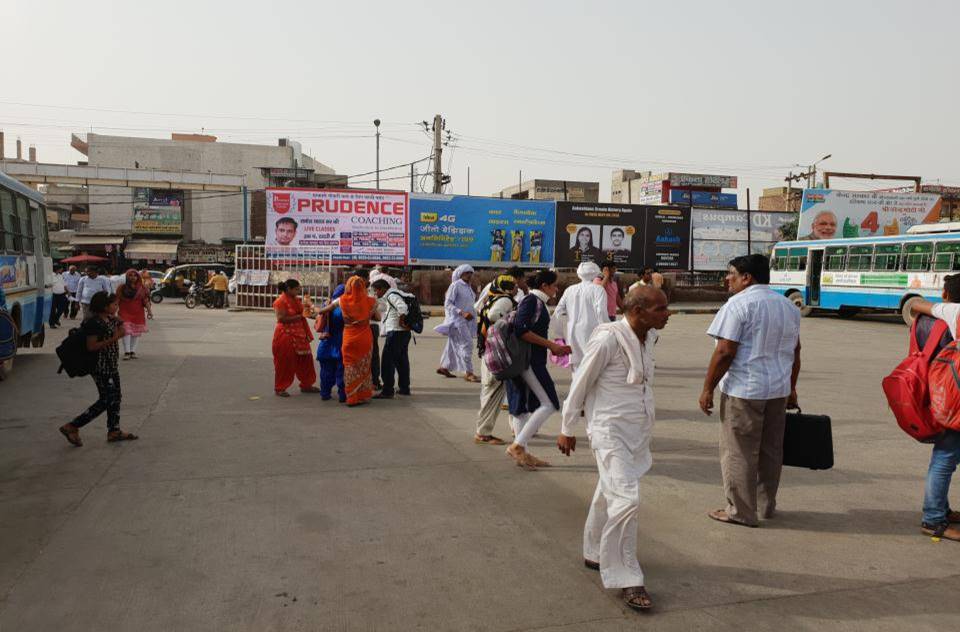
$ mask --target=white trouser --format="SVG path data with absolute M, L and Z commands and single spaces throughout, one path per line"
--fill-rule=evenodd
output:
M 599 479 L 585 525 L 583 545 L 584 559 L 599 562 L 602 582 L 605 588 L 624 588 L 644 585 L 644 576 L 637 558 L 638 518 L 640 499 L 638 462 L 627 448 L 593 450 L 598 465 Z
M 543 424 L 556 410 L 533 371 L 528 368 L 523 372 L 521 376 L 528 387 L 540 402 L 540 406 L 532 413 L 522 415 L 512 418 L 516 434 L 515 443 L 526 448 L 530 439 L 537 433 Z
M 123 343 L 124 349 L 126 353 L 134 353 L 136 350 L 140 335 L 133 336 L 128 334 L 123 337 Z

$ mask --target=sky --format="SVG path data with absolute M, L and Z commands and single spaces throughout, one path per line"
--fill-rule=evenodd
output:
M 85 157 L 69 147 L 71 131 L 167 138 L 173 132 L 209 132 L 224 141 L 275 144 L 279 137 L 298 139 L 309 154 L 343 174 L 361 174 L 375 169 L 374 118 L 382 119 L 381 167 L 399 165 L 429 156 L 432 141 L 420 122 L 442 113 L 450 136 L 441 163 L 452 179 L 447 193 L 466 193 L 469 167 L 471 194 L 492 194 L 524 178 L 600 181 L 602 201 L 609 200 L 611 175 L 615 169 L 731 174 L 740 177 L 740 206 L 749 187 L 754 209 L 761 188 L 783 186 L 786 174 L 832 153 L 820 167 L 836 171 L 920 175 L 928 182 L 960 185 L 960 81 L 960 50 L 955 43 L 960 3 L 933 1 L 902 2 L 606 1 L 373 2 L 168 0 L 162 3 L 96 0 L 13 0 L 0 3 L 0 42 L 4 51 L 0 101 L 0 130 L 6 131 L 6 156 L 13 155 L 16 137 L 37 148 L 40 161 L 73 163 Z M 383 186 L 408 187 L 409 167 L 382 173 Z M 833 188 L 878 188 L 899 183 L 843 180 Z M 350 181 L 368 187 L 368 175 Z

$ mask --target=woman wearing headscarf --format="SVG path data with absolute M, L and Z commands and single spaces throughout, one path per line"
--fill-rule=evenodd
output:
M 504 441 L 492 434 L 503 402 L 506 386 L 488 370 L 483 360 L 487 331 L 492 325 L 511 312 L 517 305 L 514 297 L 517 293 L 517 286 L 514 277 L 502 274 L 493 281 L 487 294 L 482 300 L 482 305 L 477 318 L 478 347 L 481 369 L 481 380 L 480 409 L 478 413 L 477 426 L 474 442 L 483 445 L 504 445 Z
M 444 322 L 435 328 L 436 332 L 446 336 L 447 340 L 437 373 L 451 378 L 455 377 L 452 371 L 465 372 L 464 379 L 470 382 L 481 382 L 473 372 L 472 353 L 472 344 L 475 333 L 475 326 L 473 322 L 476 316 L 476 296 L 470 284 L 474 271 L 470 265 L 465 264 L 458 267 L 452 274 L 452 282 L 446 293 L 444 302 L 445 316 Z
M 371 367 L 371 355 L 373 344 L 373 338 L 370 326 L 371 319 L 376 319 L 377 299 L 368 295 L 366 282 L 360 276 L 351 276 L 345 284 L 343 294 L 319 312 L 328 313 L 339 307 L 344 321 L 343 339 L 341 348 L 344 370 L 344 379 L 347 405 L 351 407 L 366 403 L 373 397 L 373 390 Z
M 306 310 L 300 296 L 302 289 L 299 282 L 293 278 L 278 284 L 281 293 L 273 304 L 277 322 L 275 329 L 272 346 L 275 370 L 275 395 L 288 398 L 287 388 L 293 383 L 295 376 L 300 382 L 300 391 L 308 393 L 315 393 L 320 391 L 315 385 L 316 375 L 310 344 L 313 336 L 305 317 Z
M 153 319 L 149 293 L 143 283 L 140 275 L 136 270 L 130 269 L 125 273 L 123 284 L 119 286 L 117 293 L 119 304 L 119 318 L 123 321 L 125 334 L 123 338 L 124 360 L 135 359 L 139 337 L 148 331 L 146 318 Z
M 514 319 L 514 335 L 531 345 L 529 366 L 519 377 L 509 381 L 507 387 L 510 412 L 515 431 L 515 440 L 507 449 L 507 453 L 521 466 L 530 469 L 550 464 L 535 457 L 526 450 L 528 443 L 550 415 L 560 410 L 560 404 L 554 383 L 547 370 L 547 350 L 557 357 L 571 354 L 571 347 L 548 340 L 550 320 L 547 304 L 558 292 L 558 275 L 553 270 L 542 270 L 535 275 L 529 284 L 531 291 L 519 304 Z
M 317 350 L 317 359 L 320 366 L 320 383 L 321 399 L 327 401 L 331 399 L 333 386 L 336 385 L 338 389 L 338 398 L 341 404 L 346 402 L 346 390 L 344 382 L 344 367 L 341 347 L 343 342 L 344 320 L 341 308 L 337 306 L 331 312 L 320 315 L 316 321 L 315 326 L 320 340 Z M 330 300 L 336 300 L 344 293 L 345 287 L 341 284 L 333 292 Z

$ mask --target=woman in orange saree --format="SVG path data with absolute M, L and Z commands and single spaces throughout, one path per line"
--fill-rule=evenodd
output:
M 361 277 L 354 276 L 347 280 L 344 293 L 337 301 L 343 314 L 344 326 L 342 353 L 344 368 L 344 380 L 347 392 L 347 406 L 355 406 L 366 403 L 372 398 L 373 392 L 371 373 L 371 355 L 373 340 L 370 325 L 371 318 L 376 316 L 376 299 L 368 295 L 366 283 Z
M 304 316 L 304 305 L 299 297 L 301 290 L 299 282 L 293 279 L 278 284 L 281 293 L 273 305 L 277 320 L 272 345 L 275 370 L 275 395 L 288 398 L 287 388 L 293 383 L 295 376 L 300 382 L 300 391 L 308 393 L 320 392 L 318 388 L 314 386 L 316 375 L 310 343 L 313 339 L 313 335 Z

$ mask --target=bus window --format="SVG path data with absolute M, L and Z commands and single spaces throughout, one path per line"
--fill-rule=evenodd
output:
M 871 245 L 863 246 L 850 246 L 850 253 L 848 261 L 847 270 L 854 271 L 868 271 L 872 268 L 873 252 L 874 247 Z
M 19 223 L 17 218 L 12 194 L 8 191 L 4 190 L 0 190 L 0 215 L 2 215 L 4 236 L 3 244 L 0 245 L 10 253 L 19 252 Z
M 912 272 L 929 272 L 933 249 L 932 243 L 908 243 L 904 245 L 904 270 Z
M 898 270 L 899 267 L 902 244 L 884 244 L 876 246 L 876 253 L 874 261 L 874 271 L 889 271 Z
M 845 268 L 847 248 L 845 247 L 829 247 L 825 249 L 825 270 L 832 271 L 841 271 Z
M 950 272 L 960 270 L 960 242 L 942 242 L 937 244 L 936 249 L 936 254 L 934 260 L 934 272 Z
M 802 271 L 806 270 L 807 258 L 807 248 L 802 247 L 800 248 L 790 248 L 789 251 L 785 269 L 791 271 Z
M 772 270 L 781 271 L 785 270 L 788 257 L 788 249 L 783 248 L 774 250 L 774 260 L 772 266 Z
M 21 244 L 22 252 L 29 254 L 33 253 L 34 246 L 33 239 L 33 223 L 26 198 L 17 196 L 16 200 L 17 214 L 20 219 L 21 229 Z

